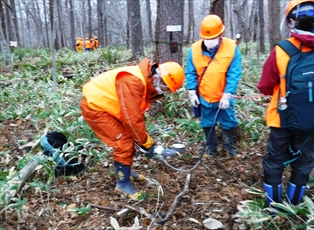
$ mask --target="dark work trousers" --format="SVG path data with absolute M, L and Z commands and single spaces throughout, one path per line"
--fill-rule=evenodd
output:
M 313 169 L 314 163 L 313 157 L 314 151 L 314 134 L 304 145 L 304 143 L 308 136 L 299 136 L 297 137 L 287 130 L 285 129 L 271 127 L 268 142 L 268 154 L 264 157 L 263 161 L 264 177 L 264 182 L 271 185 L 282 184 L 282 176 L 284 169 L 284 162 L 291 160 L 294 156 L 292 154 L 289 149 L 290 143 L 292 148 L 296 153 L 299 149 L 302 153 L 301 155 L 294 155 L 300 157 L 290 163 L 291 170 L 291 174 L 290 181 L 295 184 L 302 184 L 304 185 L 308 182 L 310 173 Z

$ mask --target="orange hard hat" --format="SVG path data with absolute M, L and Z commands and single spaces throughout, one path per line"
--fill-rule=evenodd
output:
M 225 28 L 225 27 L 220 17 L 216 15 L 207 15 L 202 21 L 200 31 L 200 36 L 204 39 L 212 39 L 216 37 L 217 37 L 224 32 Z
M 184 71 L 182 67 L 182 66 L 175 62 L 166 62 L 164 63 L 159 65 L 158 68 L 160 72 L 161 77 L 164 82 L 170 90 L 174 93 L 176 92 L 176 90 L 180 88 L 183 83 L 184 79 Z

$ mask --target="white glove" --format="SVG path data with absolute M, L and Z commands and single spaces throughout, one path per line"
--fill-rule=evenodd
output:
M 229 93 L 224 93 L 222 98 L 221 99 L 219 103 L 219 108 L 223 110 L 228 109 L 230 106 L 230 100 L 232 97 L 233 96 Z
M 193 107 L 198 107 L 200 103 L 199 99 L 196 93 L 196 90 L 188 90 L 191 103 Z

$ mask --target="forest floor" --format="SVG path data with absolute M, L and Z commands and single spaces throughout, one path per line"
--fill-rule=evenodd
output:
M 143 174 L 148 178 L 154 178 L 162 187 L 164 195 L 159 197 L 157 187 L 146 180 L 133 183 L 138 191 L 143 190 L 147 192 L 147 196 L 144 200 L 137 202 L 129 200 L 120 196 L 114 192 L 116 180 L 112 163 L 112 155 L 98 161 L 89 160 L 86 164 L 86 171 L 80 175 L 67 177 L 56 177 L 49 192 L 31 188 L 26 184 L 19 193 L 20 198 L 28 198 L 20 213 L 5 211 L 0 214 L 0 227 L 7 230 L 48 229 L 58 229 L 62 230 L 77 229 L 110 229 L 110 217 L 116 218 L 121 226 L 128 227 L 132 226 L 137 215 L 144 230 L 145 229 L 169 229 L 205 229 L 201 222 L 209 217 L 220 221 L 225 225 L 225 229 L 249 229 L 233 218 L 240 201 L 254 199 L 253 195 L 246 192 L 246 188 L 253 187 L 261 189 L 263 171 L 261 166 L 262 158 L 266 151 L 266 137 L 262 138 L 259 142 L 245 148 L 240 146 L 241 141 L 236 134 L 236 140 L 237 151 L 241 154 L 241 158 L 233 158 L 223 151 L 218 151 L 212 158 L 204 160 L 191 174 L 188 193 L 179 201 L 173 213 L 163 226 L 159 225 L 152 226 L 149 218 L 138 211 L 129 208 L 141 209 L 159 219 L 166 217 L 172 204 L 178 195 L 183 191 L 188 173 L 179 172 L 171 169 L 160 160 L 154 159 L 149 161 L 145 158 L 135 159 L 132 168 L 134 172 Z M 1 122 L 0 150 L 10 149 L 12 167 L 20 158 L 25 150 L 20 150 L 16 142 L 22 139 L 32 142 L 35 134 L 32 125 L 26 120 L 16 120 Z M 169 163 L 179 168 L 187 169 L 193 167 L 197 162 L 202 151 L 202 144 L 188 145 L 184 154 L 167 159 Z M 92 209 L 84 215 L 71 211 L 71 208 L 85 208 L 88 204 L 92 204 Z M 34 172 L 34 176 L 45 179 L 45 172 L 39 169 Z M 118 216 L 118 212 L 126 208 L 130 209 Z M 287 180 L 289 171 L 285 170 L 285 181 Z M 193 157 L 183 157 L 188 155 Z

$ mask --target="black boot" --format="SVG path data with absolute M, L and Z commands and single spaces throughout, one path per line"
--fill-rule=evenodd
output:
M 203 157 L 206 158 L 208 158 L 213 155 L 213 153 L 217 151 L 217 140 L 216 133 L 214 125 L 213 127 L 203 127 L 203 128 L 205 135 L 206 140 L 207 150 Z
M 222 130 L 222 140 L 223 148 L 229 152 L 233 157 L 238 157 L 241 155 L 238 155 L 234 149 L 234 133 L 235 129 L 232 129 L 228 130 Z

